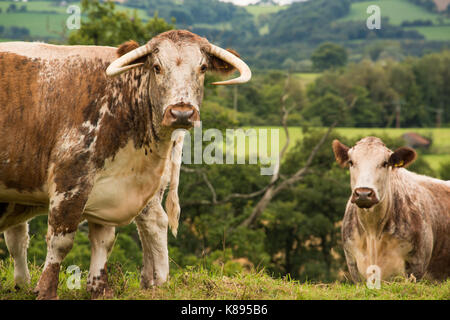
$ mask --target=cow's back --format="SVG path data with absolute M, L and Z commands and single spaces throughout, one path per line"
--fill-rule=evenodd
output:
M 64 140 L 76 140 L 78 131 L 87 119 L 92 120 L 98 114 L 99 104 L 107 85 L 107 81 L 104 71 L 109 62 L 115 58 L 115 49 L 108 47 L 86 46 L 59 46 L 40 43 L 10 42 L 0 44 L 0 117 L 0 202 L 6 202 L 10 200 L 17 200 L 19 194 L 25 197 L 25 202 L 41 201 L 41 193 L 46 194 L 45 186 L 52 157 L 59 156 L 54 154 L 56 144 L 64 144 Z M 67 147 L 66 153 L 74 151 Z
M 436 209 L 425 212 L 430 215 L 430 221 L 432 221 L 433 237 L 434 237 L 433 250 L 432 256 L 428 268 L 428 273 L 435 279 L 444 279 L 450 276 L 450 182 L 425 177 L 421 176 L 418 180 L 419 183 L 430 192 L 431 197 L 429 206 Z

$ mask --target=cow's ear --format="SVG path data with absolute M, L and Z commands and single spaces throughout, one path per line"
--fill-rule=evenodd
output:
M 347 165 L 349 158 L 348 153 L 349 149 L 346 145 L 342 144 L 339 140 L 335 139 L 332 144 L 333 151 L 337 162 L 341 167 L 345 167 Z
M 235 71 L 236 69 L 235 67 L 219 58 L 215 56 L 211 55 L 209 56 L 210 64 L 210 71 L 211 71 L 223 74 L 229 74 Z M 240 56 L 235 50 L 231 49 L 225 49 L 236 56 L 240 58 Z
M 389 160 L 389 164 L 393 167 L 405 167 L 411 164 L 416 160 L 417 154 L 414 149 L 407 147 L 402 147 L 397 149 L 396 149 L 394 153 L 392 153 Z
M 120 57 L 129 52 L 139 47 L 139 45 L 136 41 L 132 40 L 130 40 L 125 42 L 119 46 L 116 52 L 117 56 Z M 134 63 L 144 63 L 146 58 L 147 57 L 142 57 L 136 60 L 132 62 Z

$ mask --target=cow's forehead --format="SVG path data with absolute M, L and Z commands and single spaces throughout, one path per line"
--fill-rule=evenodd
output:
M 166 62 L 182 63 L 191 62 L 199 63 L 203 56 L 201 49 L 199 44 L 194 42 L 189 42 L 175 43 L 170 40 L 163 40 L 157 45 L 158 50 L 156 56 Z
M 372 161 L 376 161 L 380 159 L 384 159 L 388 157 L 392 152 L 392 151 L 385 146 L 381 139 L 374 137 L 367 137 L 362 139 L 358 142 L 349 151 L 349 156 L 353 158 L 357 158 L 363 160 Z

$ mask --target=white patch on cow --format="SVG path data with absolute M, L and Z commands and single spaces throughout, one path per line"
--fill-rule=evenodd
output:
M 114 227 L 106 226 L 102 226 L 97 224 L 89 223 L 89 238 L 91 245 L 91 260 L 89 273 L 88 280 L 88 286 L 91 289 L 96 290 L 100 284 L 98 279 L 102 278 L 101 277 L 102 270 L 104 271 L 108 256 L 112 250 L 115 238 L 115 231 Z
M 117 48 L 104 46 L 82 46 L 84 45 L 74 46 L 54 45 L 50 44 L 33 42 L 4 42 L 0 44 L 0 51 L 15 53 L 19 55 L 31 58 L 37 58 L 46 59 L 50 61 L 65 59 L 76 56 L 87 59 L 102 58 L 108 61 L 111 61 L 118 57 L 116 55 Z
M 96 126 L 92 125 L 93 124 L 89 121 L 86 121 L 82 123 L 82 127 L 88 129 L 88 132 L 90 132 L 96 129 Z
M 144 262 L 141 274 L 141 282 L 144 287 L 163 284 L 167 280 L 169 273 L 169 261 L 167 243 L 167 238 L 168 218 L 161 205 L 161 200 L 159 197 L 155 197 L 149 202 L 146 214 L 139 215 L 136 219 L 136 223 L 138 227 L 139 234 L 143 248 L 144 257 L 143 258 Z
M 168 159 L 171 145 L 171 140 L 158 144 L 159 149 L 147 154 L 147 156 L 144 148 L 139 149 L 135 149 L 133 141 L 129 141 L 125 147 L 119 150 L 115 156 L 106 160 L 104 168 L 96 174 L 92 190 L 88 199 L 85 209 L 84 214 L 88 220 L 96 223 L 116 226 L 129 224 L 132 220 L 142 209 L 159 188 L 162 175 Z
M 59 156 L 61 157 L 69 155 L 75 151 L 74 148 L 78 147 L 82 142 L 83 141 L 85 136 L 79 133 L 78 129 L 69 129 L 71 130 L 66 130 L 63 134 L 62 138 L 62 142 L 60 148 Z
M 76 232 L 69 233 L 53 234 L 49 232 L 50 236 L 48 237 L 47 242 L 47 254 L 45 263 L 44 268 L 45 270 L 49 264 L 61 263 L 64 258 L 71 248 L 72 247 L 75 235 Z M 49 226 L 49 231 L 52 229 Z

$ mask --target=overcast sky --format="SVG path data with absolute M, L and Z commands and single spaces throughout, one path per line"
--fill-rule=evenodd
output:
M 246 5 L 256 3 L 260 1 L 258 0 L 221 0 L 219 1 L 227 2 L 231 2 L 237 5 Z M 306 0 L 276 0 L 274 1 L 280 4 L 285 4 L 290 3 L 294 1 L 308 1 Z

